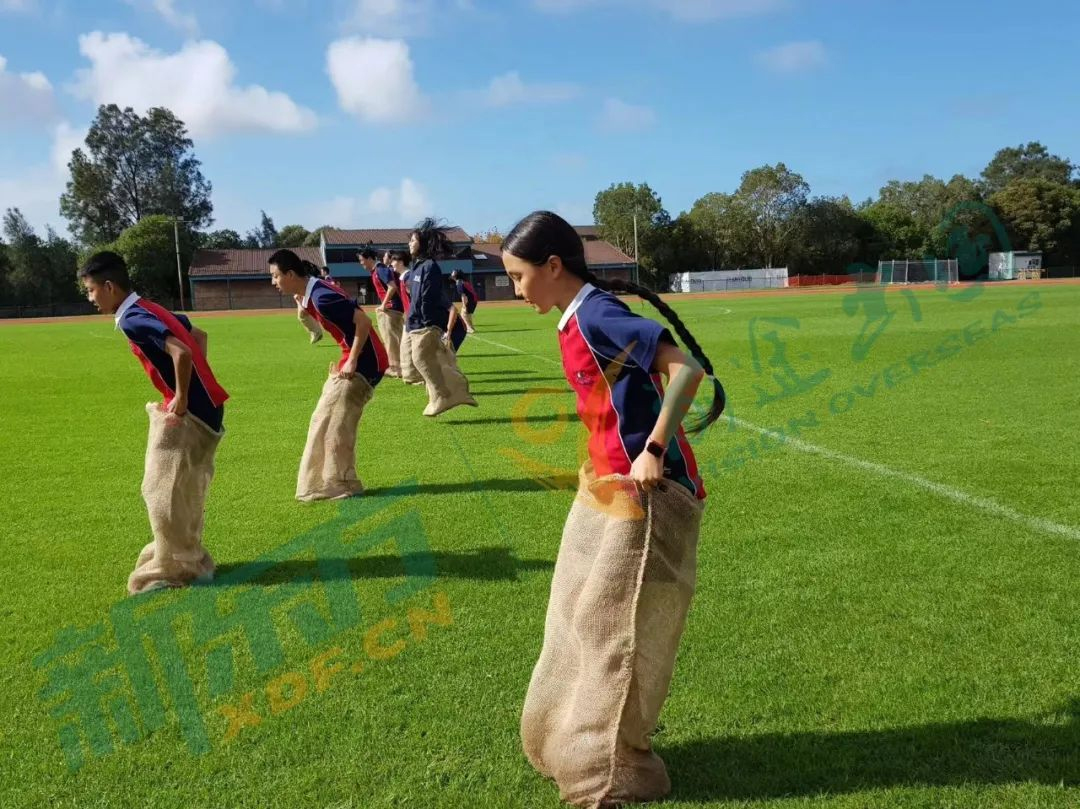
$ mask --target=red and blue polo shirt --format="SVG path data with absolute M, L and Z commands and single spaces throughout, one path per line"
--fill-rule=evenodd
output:
M 387 305 L 388 311 L 404 312 L 404 306 L 397 277 L 393 270 L 380 262 L 375 267 L 371 272 L 372 282 L 380 303 L 385 299 L 389 287 L 398 286 L 399 294 L 395 295 Z
M 116 325 L 128 339 L 133 353 L 139 360 L 155 388 L 162 393 L 166 407 L 175 396 L 176 383 L 174 363 L 166 348 L 167 337 L 172 336 L 190 349 L 192 360 L 192 372 L 188 388 L 188 411 L 216 432 L 222 432 L 224 405 L 229 396 L 216 380 L 205 356 L 191 334 L 192 326 L 186 315 L 173 313 L 133 292 L 122 303 L 115 315 Z
M 334 339 L 342 349 L 342 357 L 338 365 L 339 370 L 348 360 L 355 335 L 354 313 L 361 307 L 339 287 L 322 279 L 311 277 L 301 303 L 302 308 L 315 318 Z M 374 387 L 380 381 L 388 366 L 387 354 L 375 330 L 371 329 L 358 357 L 357 372 Z
M 477 307 L 477 297 L 473 286 L 469 281 L 458 280 L 456 283 L 456 291 L 458 300 L 464 297 L 466 300 L 466 312 L 472 314 Z
M 660 342 L 676 344 L 669 331 L 657 322 L 635 314 L 615 296 L 587 283 L 564 312 L 559 324 L 559 341 L 565 375 L 577 395 L 577 411 L 589 433 L 588 453 L 598 477 L 613 474 L 629 475 L 633 462 L 644 450 L 660 411 L 664 395 L 661 375 L 651 370 Z M 700 500 L 707 496 L 692 451 L 681 425 L 668 445 L 664 459 L 664 476 L 688 489 Z

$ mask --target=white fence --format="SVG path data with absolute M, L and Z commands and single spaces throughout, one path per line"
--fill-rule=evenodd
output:
M 763 268 L 753 269 L 692 272 L 674 274 L 669 277 L 669 284 L 672 292 L 699 292 L 756 289 L 783 288 L 788 286 L 788 268 Z

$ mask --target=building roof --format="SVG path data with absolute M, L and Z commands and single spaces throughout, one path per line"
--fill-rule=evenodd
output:
M 195 252 L 189 270 L 189 276 L 251 276 L 268 274 L 268 259 L 277 250 L 273 249 L 200 249 Z M 307 260 L 318 266 L 323 266 L 321 249 L 314 247 L 291 248 L 303 260 Z
M 633 259 L 604 240 L 585 240 L 584 245 L 586 262 L 588 266 L 634 265 Z M 474 268 L 479 271 L 502 271 L 504 267 L 501 255 L 502 245 L 478 243 L 472 246 L 474 261 Z
M 584 240 L 586 264 L 590 266 L 605 265 L 633 265 L 635 260 L 605 240 Z
M 504 265 L 501 256 L 501 245 L 493 243 L 474 243 L 472 249 L 474 264 L 474 269 L 480 271 L 504 271 Z
M 600 239 L 599 227 L 594 225 L 588 226 L 573 226 L 579 235 L 583 240 L 596 239 Z
M 390 229 L 362 229 L 350 230 L 328 229 L 324 232 L 326 246 L 365 246 L 370 242 L 374 245 L 406 245 L 414 228 L 392 228 Z M 453 226 L 447 228 L 447 235 L 452 243 L 471 243 L 471 237 L 460 227 Z

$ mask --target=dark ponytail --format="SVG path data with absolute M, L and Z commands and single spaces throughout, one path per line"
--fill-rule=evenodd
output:
M 667 319 L 691 354 L 704 370 L 713 385 L 713 400 L 709 410 L 686 427 L 688 433 L 700 432 L 718 419 L 725 407 L 726 395 L 722 385 L 715 376 L 713 365 L 677 314 L 655 293 L 640 285 L 618 279 L 600 279 L 589 270 L 585 259 L 584 246 L 580 236 L 572 226 L 557 214 L 547 211 L 536 211 L 523 218 L 509 233 L 502 244 L 502 250 L 535 265 L 543 264 L 552 256 L 558 256 L 564 265 L 572 274 L 602 290 L 635 294 L 652 305 Z

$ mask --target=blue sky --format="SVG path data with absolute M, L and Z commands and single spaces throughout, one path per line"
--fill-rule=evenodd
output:
M 1038 139 L 1058 154 L 1080 161 L 1080 9 L 1065 0 L 930 2 L 923 0 L 533 0 L 246 0 L 0 0 L 0 208 L 18 205 L 36 226 L 63 226 L 56 201 L 66 179 L 65 162 L 101 103 L 169 106 L 187 122 L 214 192 L 215 228 L 251 229 L 263 207 L 280 225 L 407 226 L 428 212 L 471 230 L 507 227 L 532 208 L 554 208 L 577 222 L 590 221 L 594 194 L 614 181 L 648 181 L 674 216 L 707 192 L 733 190 L 746 169 L 780 160 L 805 176 L 814 194 L 870 197 L 886 180 L 977 173 L 1000 147 Z

